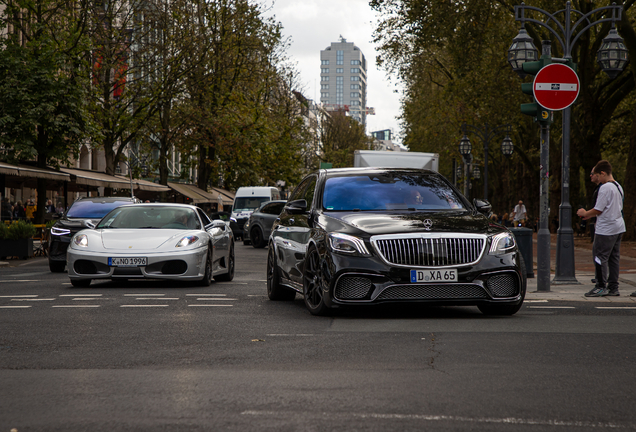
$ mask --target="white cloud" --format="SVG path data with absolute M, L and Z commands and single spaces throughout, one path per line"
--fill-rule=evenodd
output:
M 276 0 L 268 15 L 275 15 L 276 19 L 282 23 L 284 35 L 291 37 L 291 46 L 288 53 L 292 61 L 296 62 L 300 75 L 300 81 L 303 85 L 302 90 L 306 97 L 317 100 L 320 72 L 320 52 L 342 37 L 358 46 L 366 57 L 368 82 L 367 93 L 367 105 L 375 108 L 376 115 L 367 117 L 367 132 L 391 128 L 396 135 L 400 132 L 397 117 L 400 113 L 399 94 L 394 92 L 397 82 L 393 76 L 390 81 L 385 71 L 378 69 L 375 62 L 377 54 L 372 39 L 377 19 L 366 0 Z

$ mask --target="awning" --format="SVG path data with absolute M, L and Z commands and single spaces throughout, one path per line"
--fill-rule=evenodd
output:
M 71 176 L 66 173 L 46 168 L 40 168 L 24 165 L 14 165 L 0 162 L 0 173 L 17 176 L 31 178 L 39 178 L 58 181 L 69 181 Z
M 176 191 L 181 194 L 191 199 L 193 204 L 206 203 L 211 203 L 216 202 L 214 196 L 200 189 L 194 185 L 190 184 L 180 183 L 176 183 L 168 182 L 168 186 Z
M 218 203 L 218 197 L 220 196 L 224 205 L 232 205 L 234 201 L 235 194 L 223 189 L 214 187 L 211 187 L 210 193 L 214 195 Z
M 71 179 L 77 184 L 98 187 L 107 187 L 119 189 L 130 189 L 130 179 L 122 176 L 112 176 L 102 172 L 72 168 L 61 168 L 62 171 L 70 175 Z M 163 192 L 171 190 L 166 186 L 143 180 L 132 179 L 133 189 L 158 192 Z

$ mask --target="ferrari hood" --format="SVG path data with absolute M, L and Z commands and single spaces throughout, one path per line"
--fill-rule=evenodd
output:
M 194 233 L 186 230 L 174 229 L 102 229 L 101 234 L 102 244 L 105 249 L 120 250 L 128 250 L 132 252 L 138 250 L 150 250 L 157 249 L 166 243 L 176 243 L 183 237 Z

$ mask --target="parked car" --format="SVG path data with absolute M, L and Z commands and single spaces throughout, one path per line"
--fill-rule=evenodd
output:
M 406 169 L 346 168 L 321 170 L 304 178 L 291 195 L 279 219 L 273 225 L 267 260 L 267 293 L 270 300 L 292 300 L 297 292 L 302 294 L 307 307 L 314 316 L 328 314 L 331 308 L 394 302 L 418 302 L 442 305 L 475 305 L 485 314 L 512 315 L 522 306 L 526 290 L 526 272 L 524 262 L 510 231 L 488 219 L 491 207 L 488 202 L 476 199 L 471 203 L 442 175 L 428 170 Z
M 254 248 L 264 248 L 267 244 L 273 224 L 280 214 L 284 207 L 286 200 L 277 200 L 273 201 L 266 201 L 256 210 L 251 214 L 249 219 L 245 224 L 243 229 L 246 234 L 243 240 L 245 245 L 251 243 Z
M 200 208 L 191 205 L 162 203 L 121 206 L 111 211 L 92 229 L 86 229 L 74 235 L 68 250 L 68 274 L 73 286 L 88 287 L 92 280 L 109 279 L 166 279 L 178 281 L 197 281 L 204 286 L 209 286 L 213 278 L 220 281 L 231 281 L 234 276 L 234 245 L 231 229 L 221 220 L 211 221 Z
M 86 222 L 97 224 L 101 218 L 113 209 L 122 205 L 141 202 L 139 200 L 128 197 L 80 197 L 69 208 L 54 224 L 51 228 L 48 254 L 49 268 L 51 272 L 64 272 L 66 264 L 66 253 L 71 239 L 77 232 L 86 228 Z

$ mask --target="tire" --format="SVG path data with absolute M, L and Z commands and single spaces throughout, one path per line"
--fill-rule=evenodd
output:
M 70 279 L 70 281 L 73 287 L 80 288 L 86 288 L 90 286 L 92 280 L 90 279 Z
M 227 273 L 222 274 L 217 276 L 215 276 L 215 280 L 219 281 L 228 282 L 233 280 L 235 272 L 235 263 L 234 242 L 230 246 L 227 261 L 228 259 L 227 269 L 228 269 Z
M 324 302 L 324 294 L 322 289 L 323 283 L 323 273 L 321 269 L 320 255 L 315 247 L 311 247 L 306 257 L 303 275 L 303 287 L 304 301 L 306 306 L 312 315 L 321 316 L 329 315 L 329 309 Z
M 64 272 L 66 264 L 65 262 L 55 261 L 53 261 L 49 259 L 49 267 L 50 271 L 56 273 L 60 273 Z
M 203 278 L 198 282 L 198 286 L 203 286 L 205 287 L 210 286 L 212 279 L 212 261 L 213 263 L 212 254 L 212 246 L 208 244 L 208 251 L 206 255 L 206 264 Z
M 294 290 L 284 287 L 280 283 L 279 271 L 276 265 L 276 259 L 273 246 L 270 246 L 267 261 L 267 290 L 268 298 L 273 301 L 294 301 L 296 294 Z
M 264 248 L 267 244 L 264 238 L 262 230 L 259 227 L 253 228 L 250 233 L 250 237 L 252 242 L 252 246 L 255 248 Z
M 525 298 L 527 282 L 527 277 L 525 263 L 522 257 L 520 255 L 520 268 L 522 275 L 521 300 L 516 304 L 504 304 L 500 305 L 494 304 L 490 304 L 478 305 L 478 309 L 485 315 L 494 316 L 510 316 L 519 311 L 523 304 Z

